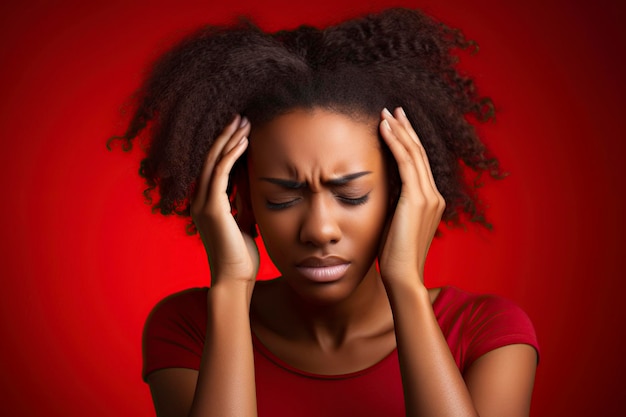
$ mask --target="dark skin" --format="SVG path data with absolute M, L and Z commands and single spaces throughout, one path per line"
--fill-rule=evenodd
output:
M 351 322 L 349 329 L 333 326 L 338 337 L 334 338 L 317 330 L 316 323 L 311 323 L 309 311 L 302 311 L 302 306 L 292 302 L 293 293 L 278 280 L 257 283 L 251 306 L 251 322 L 254 333 L 270 351 L 295 368 L 315 374 L 334 375 L 353 373 L 370 367 L 379 362 L 396 348 L 396 342 L 392 314 L 388 300 L 380 298 L 375 293 L 370 296 L 374 298 L 358 321 Z M 433 302 L 441 289 L 430 289 Z M 332 323 L 329 315 L 323 315 L 325 321 Z M 289 304 L 281 304 L 286 300 L 290 300 Z
M 358 119 L 321 109 L 295 109 L 252 132 L 249 125 L 237 117 L 216 141 L 207 160 L 191 210 L 207 250 L 212 271 L 212 287 L 208 294 L 208 323 L 205 350 L 199 371 L 172 368 L 151 373 L 149 380 L 158 416 L 214 415 L 227 416 L 256 416 L 256 404 L 250 327 L 267 347 L 286 362 L 303 370 L 320 374 L 343 374 L 366 368 L 386 357 L 397 346 L 402 375 L 407 416 L 528 416 L 536 362 L 536 351 L 528 345 L 512 345 L 494 350 L 478 359 L 464 376 L 460 374 L 434 316 L 432 304 L 439 291 L 424 287 L 423 272 L 426 255 L 445 205 L 436 188 L 424 149 L 401 109 L 381 112 L 380 120 Z M 231 216 L 226 191 L 229 171 L 247 147 L 249 151 L 248 161 L 249 197 L 239 200 L 239 226 Z M 266 283 L 255 283 L 259 257 L 252 239 L 240 230 L 248 230 L 252 220 L 257 222 L 266 246 L 283 277 Z M 387 175 L 376 128 L 398 162 L 402 188 L 397 205 L 391 206 Z M 380 275 L 374 266 L 379 259 Z M 247 134 L 253 139 L 248 146 Z
M 376 134 L 377 120 L 351 126 L 334 125 L 332 116 L 311 110 L 293 114 L 254 132 L 248 156 L 252 209 L 263 228 L 261 232 L 270 255 L 277 265 L 289 265 L 282 269 L 284 278 L 257 284 L 251 307 L 252 329 L 266 347 L 296 368 L 319 374 L 342 374 L 357 371 L 375 364 L 396 347 L 391 307 L 378 273 L 372 266 L 379 249 L 380 236 L 393 208 L 389 205 L 386 168 Z M 359 254 L 358 258 L 350 261 L 355 274 L 333 283 L 318 284 L 299 278 L 290 266 L 312 254 L 319 257 L 330 254 L 347 258 L 349 254 Z M 328 153 L 328 149 L 347 149 L 355 135 L 367 137 L 366 146 L 352 148 L 350 152 Z M 267 202 L 294 204 L 282 209 L 267 208 Z M 335 211 L 335 216 L 311 216 L 318 211 Z M 328 183 L 329 179 L 348 176 L 341 184 Z M 283 248 L 288 241 L 293 249 L 287 255 Z M 286 184 L 273 179 L 286 179 L 298 184 Z M 368 202 L 362 203 L 359 199 L 366 195 Z M 354 215 L 363 220 L 355 224 Z M 298 137 L 293 139 L 293 132 L 299 132 Z M 280 147 L 282 155 L 275 152 Z M 318 158 L 314 155 L 322 149 Z

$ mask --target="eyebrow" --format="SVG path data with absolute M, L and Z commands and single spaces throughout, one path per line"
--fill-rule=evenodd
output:
M 304 188 L 307 186 L 306 182 L 300 182 L 292 180 L 278 178 L 260 177 L 259 179 L 270 183 L 275 184 L 288 189 L 299 189 Z M 324 182 L 324 184 L 335 186 L 339 186 L 344 185 L 353 180 L 372 173 L 371 171 L 363 171 L 345 175 L 341 177 L 330 179 Z

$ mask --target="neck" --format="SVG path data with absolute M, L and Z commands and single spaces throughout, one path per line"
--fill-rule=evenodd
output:
M 358 286 L 347 298 L 336 301 L 324 303 L 304 299 L 293 291 L 289 286 L 285 285 L 289 301 L 286 305 L 292 315 L 293 319 L 297 321 L 295 328 L 297 333 L 296 337 L 308 339 L 317 344 L 324 350 L 335 350 L 355 339 L 374 336 L 393 328 L 393 320 L 387 295 L 379 275 L 374 264 Z

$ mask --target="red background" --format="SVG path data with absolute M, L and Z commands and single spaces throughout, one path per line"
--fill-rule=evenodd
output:
M 491 233 L 473 229 L 449 231 L 433 245 L 427 278 L 430 285 L 453 284 L 475 291 L 496 292 L 517 301 L 534 320 L 542 347 L 532 411 L 533 416 L 626 416 L 623 379 L 626 369 L 621 343 L 624 339 L 623 280 L 623 253 L 618 242 L 624 237 L 624 211 L 621 205 L 624 147 L 624 53 L 623 8 L 608 0 L 578 2 L 541 0 L 506 2 L 493 0 L 399 1 L 338 0 L 315 6 L 288 1 L 207 2 L 195 1 L 26 1 L 17 6 L 3 2 L 0 8 L 0 188 L 2 195 L 0 275 L 0 414 L 15 416 L 152 416 L 150 393 L 140 377 L 142 325 L 153 304 L 166 295 L 185 288 L 208 285 L 206 259 L 199 240 L 185 236 L 182 222 L 152 214 L 140 196 L 143 185 L 136 174 L 140 153 L 106 152 L 105 138 L 124 129 L 119 107 L 137 86 L 147 62 L 187 30 L 205 22 L 222 23 L 244 12 L 270 31 L 302 23 L 325 24 L 392 5 L 421 7 L 480 42 L 481 52 L 463 64 L 476 75 L 482 91 L 492 96 L 499 108 L 498 123 L 482 128 L 486 139 L 511 175 L 505 181 L 488 184 L 483 191 L 496 229 Z

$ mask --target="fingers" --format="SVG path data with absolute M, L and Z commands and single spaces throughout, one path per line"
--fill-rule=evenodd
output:
M 254 240 L 241 231 L 232 214 L 231 202 L 227 193 L 230 174 L 236 162 L 244 153 L 248 145 L 247 137 L 250 132 L 250 123 L 238 114 L 215 139 L 209 150 L 203 167 L 197 182 L 196 194 L 191 205 L 191 215 L 206 250 L 211 270 L 212 287 L 224 278 L 232 282 L 243 281 L 253 285 L 259 265 L 259 258 Z
M 209 203 L 213 201 L 230 214 L 231 210 L 231 205 L 226 194 L 229 180 L 229 175 L 236 161 L 244 152 L 248 144 L 248 140 L 246 136 L 242 136 L 236 143 L 229 141 L 228 151 L 225 150 L 221 158 L 215 166 L 209 186 L 208 197 L 205 207 L 207 207 L 207 214 L 213 206 Z
M 445 208 L 445 201 L 437 189 L 426 153 L 417 134 L 401 108 L 397 108 L 392 115 L 386 108 L 381 114 L 380 132 L 383 139 L 388 146 L 397 163 L 401 181 L 400 195 L 386 236 L 380 256 L 381 273 L 388 282 L 408 276 L 417 268 L 418 273 L 423 284 L 423 274 L 427 254 Z
M 445 206 L 445 201 L 437 189 L 426 153 L 416 133 L 402 109 L 398 108 L 394 111 L 395 116 L 385 108 L 381 114 L 382 121 L 380 127 L 381 135 L 389 147 L 397 162 L 403 186 L 401 195 L 408 196 L 436 204 L 442 213 Z
M 201 211 L 206 205 L 207 201 L 211 198 L 210 192 L 225 193 L 228 183 L 228 175 L 237 159 L 242 155 L 248 145 L 247 136 L 250 131 L 250 124 L 246 118 L 236 115 L 232 122 L 229 124 L 215 140 L 208 153 L 197 184 L 196 193 L 191 206 L 192 210 L 197 213 Z
M 405 129 L 409 135 L 414 141 L 416 143 L 421 146 L 421 143 L 415 131 L 411 125 L 402 107 L 397 107 L 394 111 L 395 119 L 398 120 Z

